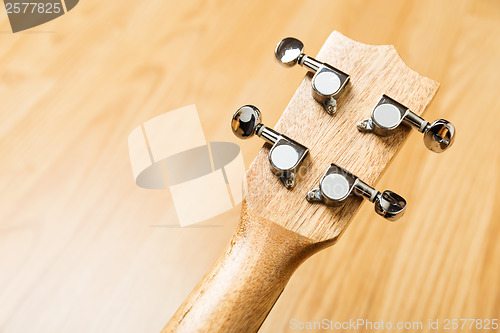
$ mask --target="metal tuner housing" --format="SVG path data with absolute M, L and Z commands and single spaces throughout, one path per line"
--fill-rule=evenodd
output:
M 455 131 L 453 124 L 446 120 L 442 119 L 430 123 L 417 115 L 405 106 L 384 94 L 371 113 L 371 117 L 360 122 L 357 126 L 361 132 L 372 132 L 381 136 L 387 136 L 393 134 L 402 123 L 412 127 L 424 134 L 424 143 L 428 149 L 436 153 L 440 153 L 451 147 L 454 141 Z
M 331 115 L 335 114 L 337 109 L 337 100 L 349 82 L 349 75 L 338 69 L 326 63 L 321 62 L 303 53 L 304 46 L 302 42 L 295 38 L 289 37 L 280 41 L 275 48 L 275 56 L 279 63 L 285 67 L 291 67 L 298 64 L 305 68 L 309 71 L 315 73 L 312 79 L 312 84 L 313 96 L 315 100 L 322 104 L 327 112 Z
M 376 213 L 388 220 L 393 221 L 397 220 L 403 216 L 406 208 L 406 200 L 394 192 L 387 190 L 381 193 L 365 183 L 351 173 L 337 165 L 332 163 L 320 181 L 319 187 L 308 192 L 305 198 L 310 202 L 321 202 L 328 206 L 341 206 L 352 196 L 360 196 L 374 203 Z
M 247 139 L 251 137 L 255 134 L 263 139 L 272 145 L 269 154 L 269 160 L 272 172 L 281 180 L 287 189 L 292 189 L 295 185 L 297 177 L 300 173 L 301 167 L 306 167 L 309 151 L 307 147 L 272 129 L 262 124 L 262 118 L 261 113 L 258 108 L 252 105 L 245 105 L 237 110 L 232 119 L 231 126 L 234 134 L 241 139 Z

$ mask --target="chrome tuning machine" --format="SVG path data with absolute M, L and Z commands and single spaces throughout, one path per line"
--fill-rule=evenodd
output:
M 417 115 L 405 106 L 384 94 L 371 113 L 371 117 L 360 122 L 357 126 L 361 132 L 372 132 L 381 136 L 387 136 L 393 134 L 401 124 L 406 124 L 418 130 L 419 132 L 424 133 L 424 143 L 428 149 L 436 153 L 440 153 L 451 147 L 454 141 L 455 129 L 453 124 L 444 119 L 436 120 L 432 124 Z
M 286 67 L 291 67 L 298 64 L 305 68 L 309 71 L 315 73 L 312 79 L 312 85 L 313 95 L 316 100 L 323 105 L 328 114 L 333 115 L 337 109 L 337 105 L 336 101 L 348 83 L 349 81 L 349 75 L 341 71 L 326 63 L 321 62 L 303 53 L 304 45 L 299 39 L 289 37 L 282 40 L 277 44 L 275 51 L 275 56 L 279 63 Z
M 231 126 L 234 134 L 241 139 L 247 139 L 255 134 L 263 139 L 267 142 L 273 145 L 269 153 L 269 159 L 273 173 L 281 180 L 286 188 L 290 189 L 294 187 L 297 174 L 307 157 L 309 152 L 308 148 L 297 142 L 289 138 L 262 124 L 262 119 L 260 111 L 257 107 L 250 105 L 245 105 L 236 111 L 232 119 Z
M 311 190 L 307 193 L 306 198 L 309 202 L 321 202 L 328 206 L 341 206 L 349 197 L 354 195 L 363 197 L 374 203 L 376 213 L 389 220 L 394 221 L 400 218 L 404 214 L 406 206 L 406 200 L 392 191 L 387 190 L 382 193 L 371 187 L 362 181 L 357 177 L 344 169 L 332 163 L 320 181 L 319 188 Z

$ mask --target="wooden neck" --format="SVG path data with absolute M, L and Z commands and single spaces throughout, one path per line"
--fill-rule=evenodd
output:
M 258 218 L 248 210 L 247 206 L 244 201 L 239 225 L 228 247 L 225 251 L 177 311 L 165 327 L 162 332 L 226 332 L 230 331 L 241 332 L 256 332 L 259 328 L 283 290 L 293 273 L 304 260 L 328 244 L 316 243 L 309 239 L 262 218 Z

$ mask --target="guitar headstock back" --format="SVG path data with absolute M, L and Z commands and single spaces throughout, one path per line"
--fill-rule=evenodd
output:
M 264 145 L 246 173 L 243 189 L 244 193 L 244 204 L 248 214 L 253 214 L 310 239 L 315 242 L 335 241 L 346 228 L 363 201 L 360 197 L 352 197 L 341 207 L 331 207 L 320 204 L 311 204 L 305 198 L 308 191 L 317 187 L 320 179 L 330 164 L 334 163 L 356 175 L 370 186 L 375 184 L 399 149 L 410 132 L 410 127 L 402 127 L 396 134 L 385 137 L 358 132 L 357 123 L 369 116 L 374 107 L 383 95 L 387 95 L 408 107 L 417 115 L 421 115 L 438 89 L 438 83 L 415 72 L 404 63 L 393 46 L 373 46 L 356 42 L 337 32 L 332 32 L 315 59 L 329 64 L 350 75 L 350 83 L 339 99 L 336 114 L 332 116 L 325 112 L 323 106 L 315 101 L 311 93 L 311 74 L 306 75 L 274 129 L 308 147 L 310 155 L 307 172 L 302 171 L 294 189 L 286 189 L 270 170 L 268 155 L 270 145 Z M 264 118 L 266 113 L 272 110 L 263 110 Z

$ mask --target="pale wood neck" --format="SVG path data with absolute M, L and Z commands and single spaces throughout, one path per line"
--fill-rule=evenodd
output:
M 259 328 L 283 290 L 293 273 L 304 260 L 328 244 L 313 243 L 310 239 L 287 230 L 276 224 L 257 217 L 248 211 L 244 202 L 240 223 L 227 249 L 221 256 L 177 311 L 162 332 L 256 332 Z

